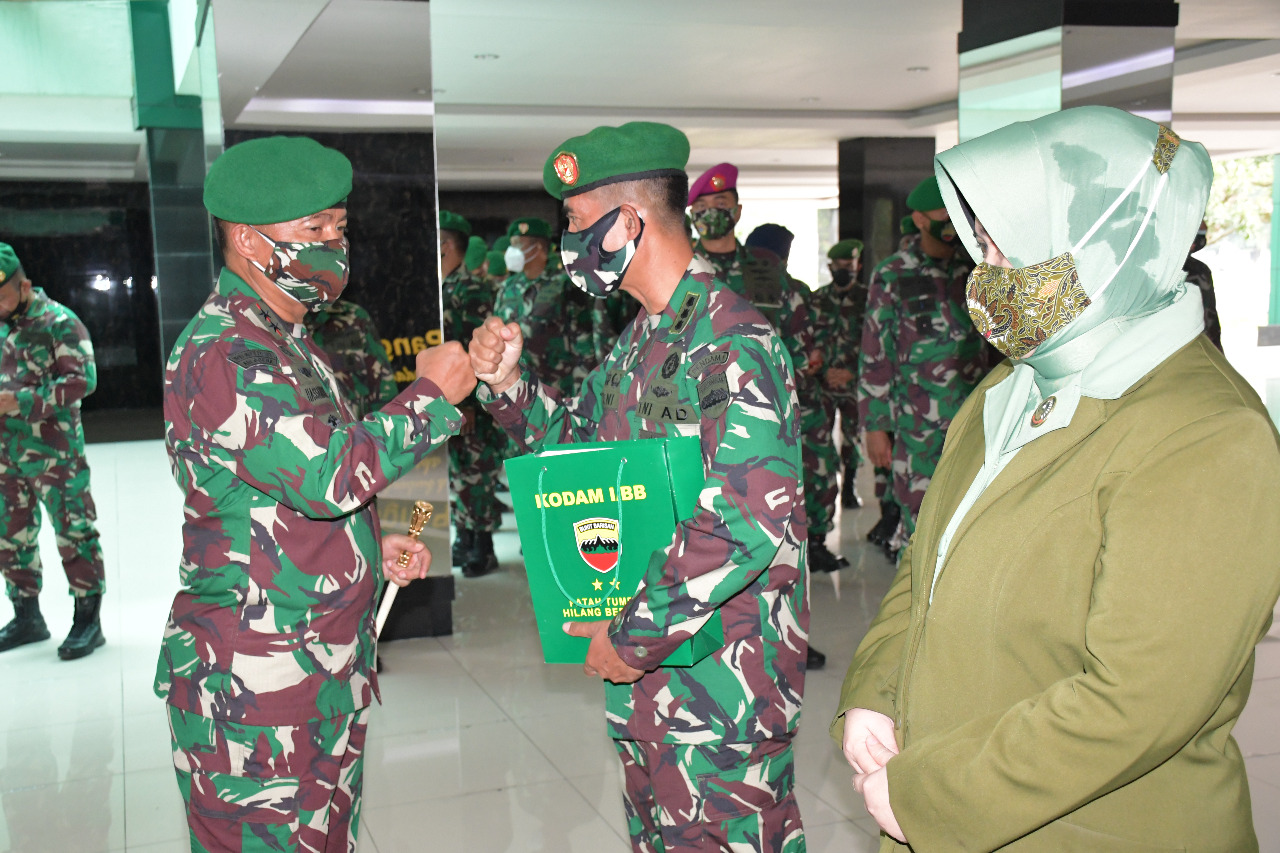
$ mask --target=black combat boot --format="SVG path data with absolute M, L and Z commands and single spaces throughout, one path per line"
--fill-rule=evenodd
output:
M 815 671 L 820 670 L 825 666 L 826 658 L 825 654 L 817 650 L 813 646 L 809 646 L 807 652 L 806 671 Z
M 0 630 L 0 653 L 20 646 L 49 639 L 50 633 L 40 611 L 37 597 L 12 597 L 15 614 L 13 620 Z
M 462 571 L 464 577 L 471 578 L 479 577 L 497 570 L 498 560 L 494 551 L 491 532 L 477 531 L 474 535 L 473 547 L 470 556 L 469 561 L 463 564 Z
M 464 567 L 469 561 L 474 548 L 475 532 L 469 529 L 458 528 L 456 532 L 456 537 L 451 550 L 452 564 L 457 567 Z
M 849 566 L 848 560 L 842 556 L 838 556 L 832 553 L 825 544 L 825 534 L 815 534 L 809 537 L 808 546 L 808 559 L 811 572 L 830 573 Z
M 901 518 L 901 509 L 897 503 L 888 499 L 880 501 L 881 513 L 880 521 L 867 533 L 867 541 L 883 548 L 887 546 L 890 540 L 895 534 Z
M 841 495 L 841 504 L 844 509 L 854 509 L 862 507 L 863 503 L 856 490 L 855 483 L 855 472 L 847 468 L 843 480 Z
M 74 598 L 75 606 L 72 628 L 65 641 L 58 649 L 58 656 L 63 660 L 71 660 L 84 657 L 92 653 L 96 648 L 105 644 L 105 639 L 102 632 L 99 619 L 102 596 L 97 594 Z

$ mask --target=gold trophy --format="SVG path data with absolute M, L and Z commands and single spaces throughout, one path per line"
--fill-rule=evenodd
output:
M 419 540 L 420 535 L 427 522 L 431 519 L 434 509 L 432 504 L 426 501 L 416 501 L 411 514 L 408 536 L 416 541 Z M 396 564 L 401 568 L 408 567 L 412 555 L 406 551 L 402 551 Z
M 433 505 L 426 501 L 416 501 L 411 514 L 408 536 L 418 542 L 422 531 L 431 518 L 434 510 Z M 377 636 L 381 635 L 383 628 L 391 610 L 397 593 L 400 587 L 393 584 L 387 589 L 377 614 L 375 631 Z M 403 568 L 407 567 L 411 560 L 411 554 L 407 551 L 402 551 L 397 560 L 398 567 Z

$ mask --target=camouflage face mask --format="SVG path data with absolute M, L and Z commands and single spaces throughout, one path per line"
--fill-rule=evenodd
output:
M 732 210 L 722 208 L 710 207 L 692 214 L 693 224 L 702 238 L 715 240 L 731 234 L 735 225 Z
M 1014 360 L 1031 356 L 1042 343 L 1081 314 L 1091 302 L 1080 282 L 1072 255 L 1068 252 L 1038 265 L 1011 269 L 980 262 L 969 276 L 967 290 L 967 308 L 977 330 L 999 351 Z
M 639 234 L 616 251 L 610 251 L 602 248 L 605 237 L 618 221 L 621 211 L 620 207 L 602 216 L 594 224 L 576 232 L 563 232 L 561 239 L 561 256 L 565 270 L 578 288 L 595 298 L 602 298 L 617 290 L 630 263 L 634 257 L 643 234 L 644 224 L 641 219 Z
M 339 239 L 320 242 L 278 242 L 254 229 L 261 236 L 273 245 L 273 254 L 268 266 L 250 261 L 283 291 L 299 302 L 310 311 L 319 311 L 328 303 L 336 302 L 345 288 L 349 274 L 349 243 L 345 236 Z
M 930 220 L 929 233 L 936 239 L 947 244 L 953 244 L 957 242 L 959 238 L 955 228 L 950 219 L 940 221 Z

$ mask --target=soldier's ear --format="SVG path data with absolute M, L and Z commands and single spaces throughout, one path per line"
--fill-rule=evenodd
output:
M 259 236 L 253 228 L 247 225 L 228 223 L 226 227 L 226 244 L 229 251 L 248 260 L 263 261 L 263 255 L 268 255 L 270 250 L 266 240 Z
M 620 214 L 619 221 L 622 223 L 625 230 L 625 238 L 624 242 L 632 240 L 639 236 L 641 229 L 641 224 L 642 218 L 635 207 L 629 203 L 624 203 L 620 205 Z

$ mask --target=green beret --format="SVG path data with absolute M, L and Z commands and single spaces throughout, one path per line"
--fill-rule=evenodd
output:
M 504 275 L 508 272 L 505 262 L 503 252 L 494 250 L 487 253 L 485 257 L 488 262 L 488 274 L 496 276 Z
M 909 209 L 915 211 L 926 212 L 945 208 L 946 206 L 941 193 L 936 175 L 932 175 L 916 186 L 907 199 L 906 204 Z
M 0 243 L 0 285 L 8 283 L 17 271 L 21 268 L 21 264 L 16 254 L 11 246 L 6 243 Z
M 900 223 L 901 235 L 906 236 L 919 233 L 919 230 L 915 223 L 912 215 L 908 215 L 903 217 Z
M 510 225 L 507 232 L 507 238 L 513 238 L 517 236 L 529 236 L 550 239 L 552 232 L 552 225 L 545 220 L 534 217 L 525 217 L 514 220 Z
M 467 269 L 473 272 L 480 269 L 484 262 L 488 250 L 485 241 L 481 237 L 473 235 L 470 239 L 468 245 L 464 258 L 464 264 Z
M 510 247 L 510 238 L 505 236 L 500 236 L 493 242 L 492 250 L 503 253 Z
M 543 170 L 544 186 L 549 194 L 558 199 L 582 193 L 610 183 L 657 177 L 683 175 L 689 159 L 690 144 L 684 132 L 665 124 L 639 121 L 626 123 L 619 127 L 604 126 L 595 128 L 586 135 L 572 138 L 555 148 L 546 161 Z
M 459 215 L 450 211 L 444 210 L 440 210 L 439 215 L 439 228 L 442 230 L 448 230 L 458 232 L 465 236 L 470 236 L 472 232 L 472 228 L 470 224 L 466 219 Z
M 205 179 L 203 197 L 205 207 L 214 217 L 233 223 L 259 225 L 293 221 L 336 206 L 348 197 L 352 188 L 353 169 L 346 156 L 309 138 L 276 136 L 246 141 L 227 149 L 211 166 Z
M 862 241 L 855 239 L 848 239 L 837 242 L 828 252 L 827 257 L 832 260 L 849 259 L 853 258 L 855 252 L 860 255 L 864 249 L 864 245 Z

